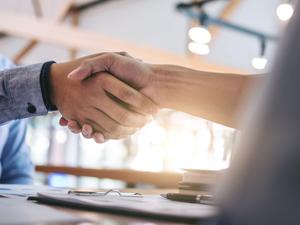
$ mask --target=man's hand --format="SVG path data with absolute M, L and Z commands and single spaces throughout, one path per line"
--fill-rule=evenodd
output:
M 95 74 L 83 80 L 68 79 L 66 75 L 76 67 L 76 63 L 72 62 L 71 63 L 53 64 L 51 68 L 51 75 L 50 75 L 52 94 L 51 99 L 66 120 L 75 121 L 77 126 L 82 126 L 85 124 L 93 125 L 87 129 L 92 129 L 97 132 L 96 141 L 100 143 L 108 139 L 112 139 L 123 138 L 134 133 L 141 127 L 150 121 L 152 117 L 150 115 L 156 111 L 156 105 L 148 98 L 131 87 L 122 82 L 106 72 Z M 84 65 L 88 59 L 85 59 L 80 65 Z M 63 119 L 59 122 L 63 125 L 65 121 Z M 72 122 L 69 126 L 72 128 Z M 78 66 L 78 61 L 76 61 Z
M 106 53 L 95 57 L 84 60 L 77 69 L 73 70 L 68 76 L 70 79 L 80 81 L 91 77 L 95 77 L 95 73 L 97 73 L 105 71 L 112 74 L 114 76 L 147 96 L 150 96 L 153 101 L 158 105 L 158 99 L 156 99 L 156 95 L 154 90 L 153 85 L 155 74 L 152 66 L 137 60 L 125 54 L 122 55 L 113 53 Z M 73 120 L 67 120 L 61 117 L 60 124 L 63 125 L 67 125 L 72 132 L 77 133 L 82 132 L 86 138 L 93 137 L 97 141 L 98 137 L 102 136 L 100 132 L 92 134 L 94 130 L 88 125 L 89 123 L 84 124 L 81 129 L 80 125 Z M 155 113 L 159 107 L 155 107 L 151 113 Z
M 147 64 L 129 57 L 111 53 L 107 53 L 84 60 L 79 67 L 69 74 L 69 77 L 74 80 L 86 79 L 95 73 L 102 71 L 108 72 L 120 80 L 133 87 L 149 98 L 161 108 L 168 108 L 182 111 L 209 120 L 228 126 L 235 127 L 239 126 L 238 119 L 242 109 L 245 97 L 256 87 L 257 83 L 261 81 L 261 75 L 249 75 L 229 74 L 201 71 L 194 70 L 179 66 L 171 65 L 153 65 Z M 88 130 L 91 135 L 92 130 L 90 126 Z M 85 131 L 86 126 L 83 126 L 83 131 Z M 66 123 L 66 121 L 61 122 Z

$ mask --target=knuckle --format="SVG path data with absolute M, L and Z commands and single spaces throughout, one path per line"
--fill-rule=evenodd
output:
M 104 55 L 108 61 L 109 63 L 110 61 L 110 63 L 114 61 L 116 56 L 115 53 L 110 52 L 105 54 Z
M 124 100 L 127 100 L 129 102 L 132 100 L 137 100 L 134 98 L 134 94 L 130 91 L 125 89 L 125 90 L 120 91 L 120 98 Z
M 85 67 L 90 65 L 90 60 L 86 59 L 84 59 L 80 64 L 81 67 Z
M 142 109 L 148 114 L 152 115 L 157 113 L 158 111 L 158 106 L 154 103 L 148 100 L 147 101 L 145 100 L 140 103 L 140 108 Z
M 128 112 L 124 112 L 123 114 L 122 112 L 119 116 L 119 122 L 122 124 L 127 125 L 129 120 L 130 120 L 130 116 Z
M 110 126 L 109 131 L 111 134 L 118 134 L 120 131 L 120 125 L 116 124 L 114 124 Z

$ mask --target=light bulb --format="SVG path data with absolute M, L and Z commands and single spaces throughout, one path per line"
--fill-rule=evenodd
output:
M 264 68 L 266 67 L 268 60 L 266 58 L 261 56 L 262 57 L 254 57 L 252 60 L 252 65 L 255 69 L 260 70 L 266 69 Z
M 211 40 L 211 35 L 209 31 L 204 27 L 192 27 L 188 32 L 190 39 L 194 41 L 202 44 L 206 44 L 210 42 Z
M 294 10 L 291 4 L 287 3 L 284 3 L 280 4 L 277 8 L 276 13 L 277 11 L 277 15 L 280 20 L 285 21 L 289 20 L 292 16 L 294 12 Z
M 188 46 L 188 49 L 192 52 L 199 55 L 205 55 L 209 54 L 210 50 L 208 45 L 195 42 L 190 42 Z

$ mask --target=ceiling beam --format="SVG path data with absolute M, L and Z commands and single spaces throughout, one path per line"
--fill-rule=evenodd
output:
M 14 13 L 0 10 L 0 31 L 10 35 L 29 39 L 33 39 L 42 42 L 70 49 L 74 49 L 85 50 L 93 52 L 114 51 L 126 51 L 135 57 L 140 58 L 147 62 L 154 63 L 161 63 L 181 65 L 192 68 L 210 71 L 229 72 L 241 72 L 241 71 L 233 68 L 207 63 L 199 59 L 189 59 L 188 57 L 181 55 L 172 53 L 151 47 L 147 46 L 143 46 L 124 41 L 93 32 L 84 30 L 80 28 L 75 28 L 65 24 L 61 24 L 41 18 L 39 19 L 27 16 L 21 16 Z
M 230 18 L 240 4 L 241 0 L 230 0 L 226 5 L 222 11 L 220 13 L 218 17 L 219 18 L 226 21 L 227 20 Z M 210 32 L 214 38 L 216 37 L 220 30 L 220 27 L 218 26 L 211 26 L 209 29 Z
M 25 46 L 18 51 L 14 57 L 14 63 L 19 64 L 24 57 L 38 44 L 38 41 L 34 39 L 32 39 L 28 41 L 28 42 Z M 61 22 L 65 19 L 72 7 L 74 0 L 69 0 L 65 2 L 59 10 L 55 18 L 55 21 L 60 22 Z M 32 0 L 34 9 L 36 18 L 41 18 L 42 16 L 42 12 L 40 2 L 37 0 Z

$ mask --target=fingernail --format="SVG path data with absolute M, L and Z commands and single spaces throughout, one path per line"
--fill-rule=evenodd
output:
M 73 78 L 74 77 L 76 73 L 80 72 L 80 69 L 82 68 L 79 67 L 69 73 L 67 77 L 69 78 Z
M 83 126 L 82 131 L 83 136 L 87 138 L 90 138 L 91 134 L 91 132 L 89 128 L 85 126 Z
M 74 77 L 74 73 L 72 71 L 70 74 L 69 73 L 67 77 L 69 78 L 73 78 Z

